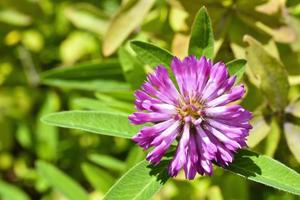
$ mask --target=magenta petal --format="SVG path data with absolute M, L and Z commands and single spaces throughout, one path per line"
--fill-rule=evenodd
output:
M 185 124 L 182 136 L 180 140 L 178 145 L 177 150 L 173 159 L 170 164 L 169 169 L 169 174 L 172 176 L 176 176 L 180 170 L 186 162 L 187 153 L 188 149 L 188 145 L 190 136 L 190 126 L 189 124 Z

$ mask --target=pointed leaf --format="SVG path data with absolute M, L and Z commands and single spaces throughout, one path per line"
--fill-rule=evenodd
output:
M 289 104 L 286 108 L 285 111 L 287 113 L 289 113 L 297 117 L 300 117 L 300 100 L 299 98 Z
M 106 135 L 126 138 L 130 138 L 140 130 L 141 126 L 134 126 L 129 124 L 128 116 L 123 114 L 108 113 L 99 111 L 68 111 L 64 112 L 53 113 L 45 116 L 40 120 L 47 124 L 65 128 L 70 128 L 82 130 L 94 133 Z
M 112 60 L 108 61 L 95 61 L 87 63 L 84 63 L 68 67 L 61 67 L 50 70 L 45 72 L 41 74 L 42 83 L 49 85 L 54 86 L 73 89 L 78 89 L 104 92 L 128 90 L 130 86 L 124 82 L 124 78 L 122 72 L 119 62 Z
M 82 63 L 71 66 L 63 67 L 58 67 L 47 71 L 42 73 L 41 76 L 42 80 L 60 79 L 73 80 L 81 80 L 100 79 L 98 78 L 105 79 L 118 79 L 123 80 L 125 79 L 120 79 L 120 74 L 122 78 L 122 70 L 120 64 L 118 61 L 119 60 L 115 60 L 111 59 L 113 60 L 103 61 L 95 61 Z
M 14 185 L 7 183 L 1 180 L 0 181 L 0 199 L 15 200 L 30 200 L 30 197 L 24 192 L 20 189 Z
M 239 83 L 243 77 L 245 70 L 247 61 L 243 59 L 235 59 L 237 60 L 233 60 L 227 63 L 226 64 L 228 68 L 229 72 L 230 75 L 232 76 L 236 76 L 236 83 Z
M 95 190 L 99 190 L 103 192 L 107 192 L 114 182 L 114 177 L 113 177 L 106 171 L 100 168 L 88 163 L 83 163 L 81 166 L 83 172 L 88 181 L 89 181 L 94 188 Z
M 111 156 L 98 154 L 91 154 L 90 156 L 89 154 L 89 159 L 100 166 L 101 166 L 108 169 L 114 170 L 118 172 L 123 172 L 125 170 L 126 164 L 121 161 Z
M 300 195 L 300 174 L 279 162 L 267 156 L 262 155 L 246 150 L 240 150 L 235 156 L 233 163 L 229 165 L 226 169 L 244 177 L 250 180 L 264 184 L 271 187 L 298 195 Z
M 265 155 L 272 157 L 273 157 L 278 147 L 279 141 L 280 143 L 281 129 L 275 117 L 273 117 L 270 125 L 271 127 L 270 131 L 266 139 L 265 150 Z
M 43 123 L 39 120 L 43 115 L 50 114 L 50 113 L 58 111 L 60 106 L 60 101 L 59 96 L 54 92 L 52 91 L 47 93 L 46 100 L 45 98 L 44 103 L 41 107 L 40 111 L 39 111 L 37 120 L 38 120 L 35 137 L 35 149 L 39 158 L 47 160 L 52 160 L 56 158 L 57 157 L 58 137 L 58 129 L 57 127 L 49 126 Z
M 165 49 L 159 47 L 153 44 L 141 41 L 131 41 L 130 45 L 137 55 L 138 58 L 144 63 L 151 66 L 153 68 L 161 64 L 165 65 L 166 67 L 169 66 L 173 57 L 173 56 L 170 52 Z
M 68 89 L 72 89 L 88 91 L 107 92 L 111 92 L 115 91 L 117 92 L 122 91 L 126 91 L 130 90 L 130 86 L 127 83 L 119 81 L 109 80 L 64 80 L 52 79 L 50 80 L 44 80 L 43 83 L 50 86 L 54 86 L 56 87 Z
M 143 150 L 143 149 L 138 146 L 134 146 L 129 152 L 126 159 L 126 169 L 129 169 L 139 162 L 143 160 L 146 156 L 146 152 L 144 151 Z
M 249 65 L 251 69 L 254 74 L 259 76 L 260 80 L 260 87 L 267 99 L 269 103 L 273 110 L 278 111 L 282 111 L 287 104 L 287 99 L 289 87 L 287 73 L 284 67 L 277 59 L 270 55 L 268 53 L 263 47 L 260 43 L 250 36 L 245 36 L 244 39 L 249 45 L 246 49 L 246 55 Z
M 299 125 L 288 122 L 287 121 L 284 125 L 284 132 L 287 142 L 289 148 L 292 153 L 295 157 L 298 162 L 300 163 L 300 127 Z
M 129 1 L 127 6 L 125 3 L 124 7 L 121 7 L 119 11 L 113 19 L 110 24 L 106 34 L 105 35 L 103 43 L 103 55 L 108 56 L 115 52 L 115 51 L 129 35 L 137 26 L 141 24 L 144 18 L 150 10 L 153 5 L 155 1 L 153 0 L 140 0 L 138 1 Z
M 270 126 L 266 121 L 262 115 L 256 115 L 258 116 L 254 116 L 254 117 L 251 121 L 251 126 L 252 124 L 253 128 L 250 133 L 247 139 L 247 143 L 249 147 L 254 147 L 262 141 L 268 134 L 270 130 Z
M 202 56 L 206 56 L 208 58 L 212 59 L 214 55 L 214 39 L 212 27 L 211 23 L 210 18 L 205 7 L 202 7 L 198 12 L 195 18 L 192 26 L 190 42 L 189 43 L 189 54 L 197 56 L 198 58 Z
M 74 108 L 92 110 L 98 110 L 104 112 L 108 112 L 112 113 L 114 112 L 118 113 L 122 113 L 126 114 L 126 112 L 120 111 L 117 109 L 111 107 L 105 102 L 100 101 L 100 100 L 89 98 L 77 98 L 72 101 L 72 103 Z
M 130 54 L 130 52 L 123 47 L 120 47 L 118 53 L 122 69 L 125 77 L 128 83 L 130 83 L 133 89 L 135 89 L 139 88 L 144 81 L 146 77 L 145 71 L 143 67 L 144 67 L 142 63 L 134 56 Z
M 66 18 L 79 29 L 83 29 L 97 34 L 101 36 L 103 36 L 108 26 L 108 17 L 102 14 L 104 13 L 96 7 L 91 4 L 83 3 L 75 3 L 70 5 L 70 7 L 66 8 L 65 13 Z
M 149 43 L 144 42 L 140 41 L 133 41 L 130 43 L 132 48 L 135 52 L 137 54 L 137 58 L 142 62 L 145 64 L 149 65 L 150 67 L 155 68 L 159 65 L 163 65 L 168 68 L 169 74 L 173 74 L 171 72 L 170 66 L 173 55 L 169 52 L 166 50 Z
M 38 173 L 43 177 L 45 178 L 45 179 L 48 183 L 50 185 L 65 196 L 66 197 L 70 199 L 83 200 L 87 200 L 89 199 L 88 195 L 84 189 L 76 182 L 60 170 L 51 164 L 43 161 L 38 161 L 36 164 Z
M 165 163 L 161 163 L 161 165 L 153 168 L 149 167 L 149 162 L 144 160 L 140 162 L 123 175 L 112 187 L 107 193 L 103 199 L 104 200 L 120 200 L 118 199 L 127 200 L 147 200 L 152 198 L 155 193 L 159 191 L 162 186 L 167 180 L 169 176 L 166 171 L 166 167 Z

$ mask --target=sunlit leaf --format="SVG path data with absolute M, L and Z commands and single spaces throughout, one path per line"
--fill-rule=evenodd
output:
M 287 100 L 289 85 L 286 71 L 283 65 L 275 58 L 267 53 L 264 49 L 262 45 L 250 36 L 245 36 L 244 40 L 250 45 L 246 49 L 246 56 L 252 71 L 254 74 L 258 75 L 261 81 L 260 86 L 261 89 L 267 98 L 269 103 L 273 110 L 282 111 L 287 104 Z
M 46 162 L 42 161 L 38 161 L 36 164 L 38 172 L 41 176 L 45 178 L 45 179 L 48 183 L 50 185 L 65 196 L 66 197 L 70 199 L 83 200 L 87 200 L 89 199 L 88 195 L 84 189 L 76 182 L 64 173 L 58 169 L 54 166 Z
M 222 189 L 222 195 L 224 199 L 224 200 L 231 199 L 238 199 L 249 200 L 249 195 L 248 180 L 245 180 L 243 177 L 237 176 L 234 174 L 227 173 L 220 177 L 221 181 L 220 189 L 221 187 Z M 232 187 L 233 184 L 236 187 Z
M 251 130 L 249 135 L 247 139 L 247 143 L 249 146 L 250 147 L 254 147 L 258 144 L 266 137 L 270 130 L 270 126 L 266 121 L 262 115 L 257 115 L 259 116 L 255 116 L 251 121 L 251 125 L 253 126 L 253 129 Z
M 238 83 L 242 79 L 244 74 L 247 61 L 243 59 L 235 59 L 237 60 L 233 60 L 227 63 L 226 64 L 228 68 L 229 72 L 230 75 L 232 76 L 236 76 L 236 82 Z
M 100 168 L 88 163 L 83 163 L 81 166 L 83 172 L 85 176 L 92 185 L 93 186 L 95 190 L 99 190 L 103 192 L 106 192 L 112 186 L 114 182 L 114 178 L 106 171 Z
M 297 38 L 295 31 L 291 28 L 287 26 L 282 26 L 278 28 L 274 29 L 271 28 L 260 22 L 257 22 L 256 25 L 265 32 L 269 34 L 269 35 L 273 37 L 273 38 L 276 42 L 287 43 L 291 43 L 296 41 L 296 36 Z
M 291 114 L 297 117 L 300 117 L 300 100 L 298 97 L 298 99 L 292 102 L 287 106 L 285 110 L 286 112 Z
M 19 188 L 16 186 L 12 184 L 7 183 L 1 180 L 0 181 L 0 197 L 1 199 L 14 200 L 30 200 L 30 197 L 24 192 Z
M 134 50 L 140 60 L 141 61 L 146 64 L 153 68 L 154 68 L 161 64 L 168 68 L 170 67 L 171 61 L 173 57 L 173 55 L 169 52 L 166 50 L 152 44 L 140 41 L 132 41 L 131 44 L 132 49 Z
M 123 47 L 121 49 L 120 47 L 118 53 L 123 72 L 125 77 L 128 83 L 130 83 L 133 89 L 135 89 L 139 88 L 144 81 L 146 76 L 143 64 L 135 57 L 134 56 L 130 54 L 130 52 Z
M 26 149 L 30 149 L 33 145 L 33 137 L 31 133 L 31 131 L 28 124 L 24 123 L 20 123 L 18 126 L 18 128 L 16 134 L 16 138 L 21 146 Z
M 300 127 L 299 125 L 288 122 L 287 121 L 284 125 L 284 132 L 287 142 L 288 146 L 290 150 L 293 154 L 298 162 L 300 163 Z
M 52 79 L 48 79 L 43 81 L 44 84 L 61 88 L 69 89 L 73 89 L 91 91 L 107 92 L 118 91 L 125 91 L 130 89 L 130 86 L 124 82 L 111 80 L 93 80 L 89 81 L 89 80 L 84 81 L 74 80 L 66 80 Z
M 111 105 L 106 102 L 101 101 L 96 99 L 88 98 L 77 98 L 72 101 L 72 102 L 76 110 L 77 109 L 81 109 L 94 110 L 98 110 L 104 112 L 111 112 L 122 113 L 126 113 L 112 107 L 110 107 Z
M 265 149 L 265 155 L 273 157 L 275 153 L 279 143 L 281 134 L 281 129 L 279 123 L 276 119 L 276 117 L 273 117 L 270 125 L 271 127 L 270 131 L 267 136 L 266 140 Z
M 98 154 L 92 154 L 88 156 L 90 160 L 99 165 L 100 166 L 119 172 L 123 172 L 125 169 L 126 165 L 121 161 L 111 156 Z
M 223 198 L 221 190 L 218 186 L 213 186 L 209 189 L 208 196 L 208 200 L 223 200 Z
M 131 44 L 132 49 L 134 50 L 137 55 L 138 59 L 145 64 L 150 66 L 151 68 L 155 68 L 160 65 L 164 65 L 167 69 L 172 78 L 172 72 L 170 67 L 173 56 L 171 53 L 166 50 L 149 43 L 144 42 L 140 41 L 132 41 Z
M 78 129 L 94 133 L 106 135 L 126 138 L 130 138 L 140 130 L 141 126 L 134 126 L 129 124 L 128 116 L 123 114 L 112 113 L 108 113 L 99 111 L 68 111 L 64 112 L 53 113 L 42 117 L 42 121 L 50 125 L 66 128 Z
M 240 150 L 235 156 L 233 163 L 229 165 L 226 169 L 233 172 L 238 174 L 250 180 L 270 186 L 275 188 L 281 190 L 295 194 L 300 196 L 300 174 L 279 162 L 267 156 L 262 155 L 246 150 Z
M 66 39 L 62 42 L 59 49 L 60 57 L 65 64 L 72 64 L 81 59 L 88 56 L 91 57 L 95 56 L 100 53 L 100 50 L 97 44 L 98 41 L 96 37 L 92 34 L 88 32 L 80 31 L 75 31 L 70 33 Z M 73 50 L 76 49 L 76 51 Z
M 136 27 L 141 24 L 144 18 L 151 8 L 153 6 L 154 0 L 141 0 L 139 1 L 129 1 L 128 4 L 130 5 L 124 5 L 123 9 L 122 6 L 119 11 L 113 19 L 110 24 L 106 34 L 105 35 L 103 45 L 103 55 L 108 56 L 115 52 L 115 51 Z
M 32 20 L 30 17 L 31 16 L 26 15 L 15 10 L 9 9 L 2 9 L 0 12 L 0 22 L 2 22 L 13 25 L 18 26 L 27 26 L 31 24 Z
M 96 93 L 96 98 L 97 98 L 104 103 L 106 103 L 108 107 L 109 106 L 113 108 L 119 110 L 117 111 L 122 111 L 126 113 L 131 113 L 135 111 L 134 106 L 131 100 L 129 102 L 122 99 L 123 100 L 121 100 L 114 98 L 114 94 L 111 93 L 107 94 L 100 93 Z M 124 98 L 125 98 L 125 94 L 119 94 Z M 132 96 L 133 96 L 133 94 L 129 94 Z
M 159 191 L 162 186 L 168 179 L 168 177 L 165 164 L 162 164 L 153 168 L 149 166 L 149 162 L 144 160 L 139 163 L 133 167 L 120 178 L 112 187 L 107 193 L 103 199 L 104 200 L 120 200 L 118 199 L 127 200 L 133 200 L 131 199 L 140 200 L 144 200 L 151 199 L 155 193 Z
M 143 160 L 145 157 L 146 156 L 145 151 L 144 151 L 138 146 L 136 146 L 132 148 L 128 154 L 126 160 L 126 169 L 129 169 L 139 162 Z
M 79 80 L 102 79 L 117 79 L 124 80 L 122 77 L 122 70 L 118 61 L 111 59 L 113 60 L 101 61 L 94 61 L 83 63 L 77 64 L 72 66 L 64 67 L 59 67 L 43 72 L 41 75 L 42 80 L 48 80 L 55 79 L 64 80 L 62 79 L 71 80 Z
M 181 33 L 176 33 L 174 36 L 172 43 L 172 53 L 181 59 L 184 59 L 188 54 L 188 48 L 189 40 L 189 36 Z
M 48 85 L 60 87 L 64 88 L 77 89 L 106 92 L 127 90 L 131 87 L 123 81 L 124 79 L 122 75 L 122 71 L 118 61 L 112 60 L 108 61 L 97 61 L 86 63 L 84 63 L 68 67 L 62 67 L 53 69 L 45 72 L 41 74 L 41 78 L 43 83 Z
M 51 91 L 47 95 L 43 104 L 38 114 L 37 118 L 38 122 L 37 123 L 35 139 L 36 144 L 35 146 L 38 157 L 44 159 L 48 160 L 55 159 L 57 155 L 58 139 L 58 129 L 55 127 L 46 125 L 40 121 L 40 118 L 45 115 L 54 112 L 58 111 L 60 107 L 60 100 L 58 96 L 55 92 Z
M 194 21 L 191 32 L 191 36 L 189 44 L 189 54 L 195 55 L 198 57 L 205 56 L 208 58 L 212 59 L 214 54 L 214 38 L 210 18 L 205 7 L 202 7 L 197 14 L 194 20 Z
M 91 4 L 84 3 L 81 3 L 77 4 L 72 4 L 72 6 L 66 9 L 65 14 L 66 12 L 66 16 L 76 27 L 96 33 L 102 36 L 103 36 L 108 26 L 108 17 L 103 14 L 99 9 Z

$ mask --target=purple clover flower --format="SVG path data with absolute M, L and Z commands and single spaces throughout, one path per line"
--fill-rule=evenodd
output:
M 243 85 L 233 86 L 237 77 L 229 75 L 225 64 L 221 62 L 214 64 L 210 60 L 203 57 L 199 60 L 194 56 L 190 56 L 181 61 L 174 56 L 171 64 L 171 68 L 174 73 L 178 85 L 179 91 L 171 80 L 165 67 L 161 65 L 156 68 L 154 73 L 148 75 L 147 80 L 140 89 L 135 92 L 136 99 L 135 104 L 138 111 L 129 116 L 129 120 L 134 124 L 143 124 L 151 121 L 155 125 L 143 127 L 132 139 L 145 149 L 154 147 L 152 151 L 147 155 L 147 159 L 153 164 L 158 164 L 173 142 L 178 140 L 176 152 L 168 168 L 170 176 L 176 176 L 183 167 L 187 179 L 194 179 L 197 172 L 202 175 L 211 175 L 213 170 L 212 163 L 214 161 L 222 166 L 226 166 L 233 161 L 234 153 L 239 149 L 246 146 L 246 138 L 251 128 L 249 121 L 252 117 L 251 113 L 239 105 L 234 105 L 233 102 L 242 98 L 245 92 Z

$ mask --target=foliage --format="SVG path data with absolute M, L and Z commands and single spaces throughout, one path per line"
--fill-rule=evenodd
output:
M 1 39 L 0 78 L 0 124 L 2 129 L 0 135 L 0 199 L 89 199 L 280 199 L 298 199 L 300 194 L 300 147 L 300 69 L 300 3 L 295 0 L 234 0 L 188 0 L 155 1 L 151 0 L 89 0 L 84 2 L 67 0 L 57 1 L 4 0 L 0 2 L 0 35 Z M 173 179 L 168 178 L 165 169 L 169 156 L 159 166 L 152 166 L 144 160 L 146 154 L 129 140 L 140 128 L 129 124 L 127 117 L 133 110 L 134 92 L 145 79 L 146 74 L 159 64 L 164 64 L 170 71 L 170 61 L 174 55 L 181 58 L 190 54 L 205 55 L 214 60 L 226 62 L 230 73 L 246 86 L 247 94 L 241 104 L 254 113 L 253 128 L 248 139 L 249 149 L 238 152 L 233 163 L 224 170 L 217 165 L 213 177 L 198 177 L 193 181 L 186 181 L 181 174 Z

